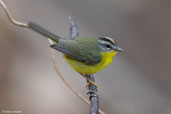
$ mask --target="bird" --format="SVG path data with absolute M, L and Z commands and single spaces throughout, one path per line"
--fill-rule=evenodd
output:
M 114 56 L 118 53 L 116 52 L 121 52 L 122 50 L 118 45 L 118 44 L 116 41 L 109 37 L 79 37 L 78 34 L 77 26 L 73 20 L 72 24 L 71 29 L 70 29 L 74 36 L 71 37 L 74 37 L 70 39 L 62 38 L 48 31 L 39 25 L 32 22 L 31 22 L 27 25 L 33 30 L 49 38 L 56 43 L 52 44 L 54 45 L 50 45 L 50 47 L 58 51 L 63 53 L 64 57 L 69 65 L 77 72 L 81 74 L 89 83 L 94 85 L 98 88 L 97 84 L 96 84 L 85 76 L 85 74 L 94 74 L 104 69 L 110 64 L 112 63 Z

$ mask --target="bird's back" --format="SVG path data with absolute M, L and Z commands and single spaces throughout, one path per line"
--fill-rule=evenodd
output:
M 97 39 L 93 38 L 79 38 L 79 37 L 74 40 L 69 40 L 63 39 L 59 40 L 58 44 L 53 46 L 51 46 L 59 51 L 63 52 L 64 54 L 70 58 L 71 58 L 84 63 L 84 64 L 93 65 L 99 63 L 101 59 L 101 54 L 100 56 L 99 50 L 97 46 L 97 44 L 95 40 Z

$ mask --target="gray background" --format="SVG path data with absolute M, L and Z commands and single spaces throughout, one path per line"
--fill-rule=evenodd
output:
M 124 49 L 123 53 L 118 53 L 113 62 L 108 68 L 96 74 L 96 81 L 99 86 L 100 100 L 100 106 L 103 111 L 109 114 L 171 114 L 171 108 L 170 96 L 171 88 L 171 59 L 171 37 L 170 29 L 171 31 L 171 2 L 168 0 L 11 0 L 6 0 L 5 2 L 14 18 L 24 22 L 32 21 L 36 22 L 62 37 L 66 37 L 69 36 L 69 29 L 68 16 L 73 16 L 79 26 L 80 36 L 92 36 L 96 37 L 101 36 L 108 36 L 113 38 L 118 41 L 120 47 Z M 40 35 L 30 30 L 14 26 L 8 21 L 4 13 L 1 8 L 0 13 L 0 114 L 2 110 L 21 110 L 23 114 L 87 114 L 89 111 L 89 106 L 83 102 L 68 89 L 58 77 L 52 65 L 48 40 Z M 62 57 L 62 53 L 56 52 L 56 62 L 60 70 L 67 80 L 83 95 L 87 98 L 85 84 L 86 86 L 86 81 L 68 65 Z

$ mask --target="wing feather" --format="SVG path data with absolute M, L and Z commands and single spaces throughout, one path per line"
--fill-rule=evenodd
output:
M 93 65 L 99 63 L 101 60 L 101 56 L 98 51 L 95 45 L 93 44 L 92 46 L 90 42 L 86 41 L 81 42 L 77 40 L 65 40 L 61 39 L 58 44 L 49 46 L 63 53 L 69 57 L 73 59 L 77 60 L 86 64 Z

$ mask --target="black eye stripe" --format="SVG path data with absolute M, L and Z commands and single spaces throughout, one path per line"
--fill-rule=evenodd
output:
M 111 45 L 107 44 L 106 43 L 105 47 L 110 48 L 112 48 Z

